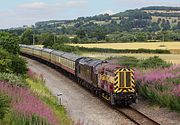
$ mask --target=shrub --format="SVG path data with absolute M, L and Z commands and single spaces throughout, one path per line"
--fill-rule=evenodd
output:
M 117 60 L 117 64 L 122 65 L 120 66 L 132 67 L 136 67 L 139 61 L 138 59 L 134 57 L 123 56 L 121 57 L 108 57 L 107 60 L 113 60 L 113 59 Z
M 15 56 L 12 56 L 11 68 L 14 73 L 19 74 L 26 74 L 27 70 L 26 61 L 22 58 L 17 55 L 13 55 Z
M 142 70 L 142 69 L 138 71 L 137 69 L 135 72 L 135 79 L 139 86 L 139 90 L 140 94 L 141 95 L 148 99 L 152 102 L 161 105 L 159 106 L 167 107 L 173 110 L 180 111 L 180 84 L 178 80 L 179 80 L 180 72 L 179 74 L 180 69 L 180 65 L 175 65 L 165 68 L 160 68 L 148 70 Z
M 26 64 L 25 60 L 24 60 L 20 57 L 17 55 L 13 55 L 2 49 L 0 49 L 0 72 L 12 73 L 21 74 L 25 74 L 27 70 Z
M 155 53 L 166 54 L 170 54 L 170 51 L 168 50 L 164 50 L 156 49 L 158 50 L 144 49 L 118 49 L 104 48 L 89 48 L 76 46 L 76 49 L 77 47 L 80 51 L 87 52 L 96 52 L 111 53 Z
M 63 51 L 68 52 L 79 53 L 79 48 L 78 47 L 68 46 L 70 45 L 59 44 L 55 43 L 52 47 L 54 49 Z
M 20 41 L 18 37 L 8 33 L 4 32 L 0 32 L 0 46 L 4 49 L 10 53 L 14 54 L 18 54 L 20 50 L 19 44 L 19 40 Z
M 10 68 L 11 64 L 11 58 L 10 54 L 6 51 L 2 49 L 0 49 L 0 72 L 12 72 Z
M 18 76 L 14 74 L 4 73 L 0 73 L 0 81 L 5 81 L 9 84 L 14 85 L 21 87 L 27 87 L 28 85 L 25 81 L 21 76 Z
M 153 56 L 155 57 L 151 57 L 147 59 L 143 60 L 139 62 L 139 67 L 146 68 L 150 68 L 165 67 L 169 67 L 171 64 L 168 63 L 157 56 Z

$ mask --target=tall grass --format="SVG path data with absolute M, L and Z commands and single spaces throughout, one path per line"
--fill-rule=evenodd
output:
M 59 120 L 61 125 L 71 125 L 72 123 L 71 119 L 67 117 L 67 115 L 65 111 L 65 108 L 64 107 L 59 105 L 57 101 L 57 99 L 48 89 L 45 85 L 45 82 L 42 74 L 39 75 L 34 72 L 33 71 L 29 69 L 28 74 L 29 78 L 26 80 L 30 86 L 32 91 L 38 95 L 39 95 L 39 98 L 52 109 L 54 113 L 57 117 Z
M 31 124 L 35 121 L 32 120 L 32 118 L 35 118 L 37 122 L 35 123 L 38 124 L 42 125 L 45 123 L 53 125 L 58 125 L 58 121 L 56 117 L 51 108 L 44 104 L 37 96 L 32 93 L 29 89 L 16 86 L 8 84 L 8 83 L 0 81 L 0 92 L 6 94 L 11 100 L 11 105 L 13 115 L 14 113 L 17 114 L 13 116 L 10 120 L 9 123 L 13 124 L 17 123 L 22 124 L 28 123 L 26 124 Z M 14 118 L 14 116 L 18 117 L 16 118 Z
M 140 84 L 140 88 L 139 86 L 140 92 L 140 94 L 154 103 L 158 104 L 164 107 L 168 107 L 173 110 L 180 112 L 180 71 L 180 65 L 173 65 L 173 66 L 166 68 L 162 68 L 152 69 L 144 71 L 136 70 L 135 74 L 135 78 L 138 84 L 139 82 Z

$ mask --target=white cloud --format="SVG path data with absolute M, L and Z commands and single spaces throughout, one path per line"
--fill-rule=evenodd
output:
M 81 7 L 85 6 L 88 2 L 87 0 L 72 0 L 70 1 L 69 1 L 65 4 L 69 7 Z
M 42 9 L 46 7 L 46 4 L 42 2 L 31 2 L 33 3 L 28 3 L 22 4 L 21 3 L 20 8 L 27 9 Z
M 0 28 L 4 28 L 21 26 L 25 24 L 26 25 L 34 24 L 35 22 L 40 21 L 50 20 L 57 19 L 72 19 L 79 16 L 79 13 L 86 11 L 87 0 L 51 0 L 53 1 L 49 4 L 45 2 L 33 2 L 25 3 L 15 6 L 12 10 L 12 8 L 8 10 L 2 11 L 0 9 L 0 18 L 1 16 L 0 24 Z
M 115 14 L 115 12 L 111 10 L 106 10 L 100 13 L 101 14 L 107 14 L 111 15 Z
M 180 6 L 180 2 L 169 0 L 164 0 L 162 1 L 158 0 L 160 1 L 154 0 L 115 0 L 116 2 L 123 6 L 123 5 L 130 6 L 150 6 L 154 5 L 163 6 Z

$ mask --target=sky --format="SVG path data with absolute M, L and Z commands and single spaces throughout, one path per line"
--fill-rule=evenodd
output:
M 149 6 L 176 6 L 180 7 L 180 0 L 0 0 L 0 29 L 2 29 L 14 27 L 20 27 L 24 25 L 34 25 L 37 21 L 56 20 L 75 19 L 78 17 L 83 17 L 92 16 L 105 13 L 112 14 L 125 11 L 125 10 L 139 8 Z

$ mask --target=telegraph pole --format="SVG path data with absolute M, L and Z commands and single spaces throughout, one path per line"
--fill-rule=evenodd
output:
M 35 38 L 33 33 L 33 45 L 35 45 Z

